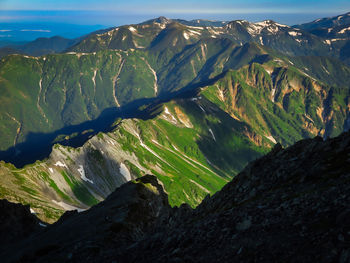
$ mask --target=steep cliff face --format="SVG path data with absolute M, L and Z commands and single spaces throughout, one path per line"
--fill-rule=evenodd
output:
M 40 226 L 45 226 L 37 217 L 30 212 L 30 207 L 19 204 L 10 203 L 6 200 L 0 200 L 0 237 L 1 235 L 0 244 L 2 247 L 6 247 L 10 243 L 15 243 L 21 240 L 26 238 L 32 234 L 38 231 L 43 227 Z
M 302 138 L 315 136 L 334 137 L 342 132 L 349 112 L 347 105 L 349 94 L 349 89 L 330 86 L 309 76 L 308 74 L 289 63 L 281 60 L 272 60 L 262 64 L 253 63 L 238 70 L 230 71 L 213 85 L 204 89 L 203 94 L 227 112 L 234 118 L 250 125 L 259 136 L 268 138 L 273 142 L 279 141 L 285 145 L 289 145 Z
M 348 246 L 350 226 L 347 219 L 350 213 L 349 209 L 350 133 L 345 133 L 338 137 L 324 141 L 319 137 L 300 141 L 285 150 L 278 143 L 269 154 L 251 163 L 220 191 L 213 196 L 206 198 L 194 211 L 185 205 L 172 210 L 167 203 L 167 198 L 155 177 L 146 176 L 124 185 L 97 206 L 79 214 L 74 213 L 67 214 L 58 222 L 40 234 L 31 236 L 18 244 L 9 244 L 2 252 L 21 262 L 53 262 L 90 260 L 94 262 L 116 261 L 123 262 L 185 262 L 269 262 L 273 261 L 294 262 L 346 262 L 350 259 Z M 15 250 L 22 252 L 17 254 L 10 253 Z
M 52 226 L 43 227 L 37 224 L 36 227 L 40 228 L 30 238 L 26 239 L 18 235 L 16 241 L 5 235 L 1 241 L 4 245 L 1 249 L 0 254 L 5 262 L 18 259 L 23 262 L 35 261 L 42 256 L 42 262 L 49 261 L 63 262 L 67 261 L 78 261 L 85 260 L 84 256 L 77 258 L 71 253 L 62 252 L 68 251 L 73 248 L 82 249 L 88 249 L 97 252 L 101 250 L 97 244 L 102 243 L 111 249 L 105 256 L 110 256 L 114 247 L 127 247 L 144 236 L 146 230 L 154 228 L 157 223 L 161 222 L 162 217 L 166 217 L 170 210 L 170 207 L 167 200 L 167 196 L 162 187 L 154 176 L 148 175 L 134 181 L 125 184 L 112 194 L 102 203 L 84 212 L 68 212 L 56 223 Z M 2 221 L 6 223 L 13 223 L 13 217 L 23 209 L 18 204 L 16 208 L 6 212 Z M 26 227 L 26 222 L 21 221 L 16 224 L 11 225 L 8 230 L 19 232 Z M 19 241 L 20 251 L 26 251 L 19 256 L 12 253 L 11 249 L 17 247 L 12 245 Z M 33 217 L 27 210 L 24 217 L 28 218 Z M 86 253 L 86 260 L 94 260 Z M 54 253 L 54 259 L 44 258 L 47 256 L 51 257 Z M 28 225 L 29 228 L 33 226 Z
M 212 197 L 204 200 L 198 208 L 185 217 L 178 217 L 172 227 L 160 230 L 146 241 L 141 241 L 138 248 L 142 247 L 139 256 L 135 256 L 135 262 L 144 257 L 150 262 L 158 257 L 165 261 L 170 260 L 201 262 L 269 262 L 273 261 L 294 262 L 329 262 L 333 261 L 346 262 L 350 260 L 348 247 L 349 237 L 349 224 L 346 219 L 350 212 L 347 203 L 349 202 L 350 140 L 349 133 L 345 133 L 339 137 L 323 141 L 319 138 L 303 140 L 284 150 L 278 145 L 267 155 L 251 163 L 247 167 L 219 192 Z

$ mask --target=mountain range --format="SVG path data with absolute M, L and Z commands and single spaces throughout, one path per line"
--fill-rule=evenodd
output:
M 214 194 L 243 169 L 247 163 L 267 153 L 278 143 L 286 147 L 302 139 L 318 136 L 325 138 L 336 136 L 349 129 L 350 37 L 345 29 L 350 26 L 349 13 L 338 17 L 323 19 L 307 24 L 290 27 L 270 20 L 254 23 L 243 20 L 227 22 L 199 20 L 173 20 L 162 17 L 139 24 L 128 25 L 97 31 L 75 40 L 58 38 L 40 39 L 17 48 L 22 54 L 9 54 L 17 51 L 10 50 L 0 61 L 0 160 L 0 175 L 0 197 L 10 201 L 30 205 L 32 212 L 42 220 L 49 223 L 55 222 L 67 210 L 85 210 L 107 198 L 116 188 L 131 180 L 150 174 L 155 175 L 163 185 L 171 206 L 179 206 L 185 202 L 195 208 L 207 194 Z

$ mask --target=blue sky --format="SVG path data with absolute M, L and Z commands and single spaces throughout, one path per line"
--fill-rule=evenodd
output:
M 0 0 L 0 10 L 100 10 L 136 13 L 157 13 L 162 12 L 166 14 L 177 13 L 201 13 L 205 14 L 210 13 L 215 13 L 219 14 L 226 13 L 239 13 L 243 14 L 248 13 L 322 13 L 327 12 L 338 13 L 347 12 L 350 8 L 350 0 L 344 0 L 276 0 L 178 0 L 174 1 L 158 0 L 129 0 L 125 1 L 115 0 L 26 0 Z
M 78 27 L 73 35 L 69 35 L 71 26 L 64 26 L 63 24 L 88 26 L 95 26 L 90 28 L 85 28 L 83 33 L 93 29 L 141 22 L 159 16 L 165 16 L 170 18 L 195 19 L 229 20 L 244 19 L 254 22 L 266 19 L 272 19 L 281 23 L 291 25 L 308 22 L 318 18 L 342 14 L 350 11 L 350 0 L 253 0 L 175 0 L 171 1 L 163 0 L 130 0 L 124 1 L 114 0 L 0 0 L 0 30 L 13 29 L 14 25 L 22 28 L 23 24 L 30 25 L 33 30 L 42 29 L 51 32 L 38 32 L 38 34 L 31 34 L 33 38 L 37 36 L 48 36 L 56 34 L 63 34 L 68 37 L 77 36 L 82 29 Z M 9 33 L 1 33 L 0 40 L 9 37 Z

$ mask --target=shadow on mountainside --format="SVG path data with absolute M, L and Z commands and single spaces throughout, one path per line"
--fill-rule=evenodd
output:
M 49 133 L 38 133 L 30 132 L 26 137 L 25 141 L 18 144 L 4 151 L 0 151 L 0 159 L 13 164 L 17 167 L 22 167 L 28 164 L 33 163 L 37 160 L 41 160 L 48 157 L 52 150 L 52 146 L 57 143 L 67 146 L 76 147 L 80 147 L 90 138 L 100 132 L 107 132 L 113 130 L 116 126 L 115 121 L 119 118 L 141 118 L 145 119 L 150 118 L 138 108 L 142 105 L 146 105 L 154 103 L 159 100 L 158 98 L 156 99 L 143 99 L 137 100 L 120 108 L 109 108 L 104 110 L 96 120 L 89 120 L 77 125 L 70 125 Z
M 99 117 L 94 120 L 86 121 L 80 124 L 67 126 L 50 133 L 32 132 L 28 133 L 24 142 L 22 142 L 4 151 L 0 151 L 0 160 L 14 164 L 17 168 L 21 168 L 26 165 L 33 163 L 38 160 L 42 160 L 48 157 L 52 150 L 52 146 L 57 143 L 62 145 L 74 147 L 80 147 L 89 139 L 100 132 L 109 132 L 116 128 L 116 120 L 119 118 L 125 119 L 132 118 L 136 118 L 145 120 L 153 118 L 161 113 L 162 103 L 167 102 L 173 99 L 184 98 L 189 98 L 197 95 L 200 88 L 214 83 L 227 73 L 225 72 L 209 80 L 202 82 L 188 85 L 179 91 L 161 94 L 155 98 L 145 98 L 136 100 L 125 105 L 119 108 L 113 107 L 103 110 Z

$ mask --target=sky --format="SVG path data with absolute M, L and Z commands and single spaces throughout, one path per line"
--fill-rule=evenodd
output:
M 20 27 L 19 32 L 23 32 L 23 23 L 26 29 L 37 30 L 35 34 L 30 34 L 34 39 L 36 35 L 45 36 L 50 36 L 64 33 L 70 37 L 78 36 L 81 29 L 85 33 L 93 29 L 137 23 L 160 16 L 165 16 L 169 18 L 194 19 L 205 19 L 231 21 L 237 19 L 244 19 L 254 22 L 271 19 L 284 24 L 291 25 L 309 22 L 318 18 L 342 14 L 350 11 L 350 0 L 250 0 L 129 0 L 36 0 L 0 0 L 0 41 L 10 35 L 1 30 L 13 30 L 13 26 Z M 78 25 L 85 27 L 79 29 Z M 72 32 L 68 32 L 70 27 Z
M 211 14 L 215 13 L 219 14 L 226 13 L 305 13 L 343 12 L 350 9 L 350 0 L 344 0 L 276 0 L 178 0 L 174 1 L 160 0 L 129 0 L 125 1 L 115 0 L 40 0 L 0 0 L 0 9 L 5 10 L 97 10 L 114 11 L 134 13 L 157 13 L 161 12 L 166 14 L 177 13 L 196 13 Z

